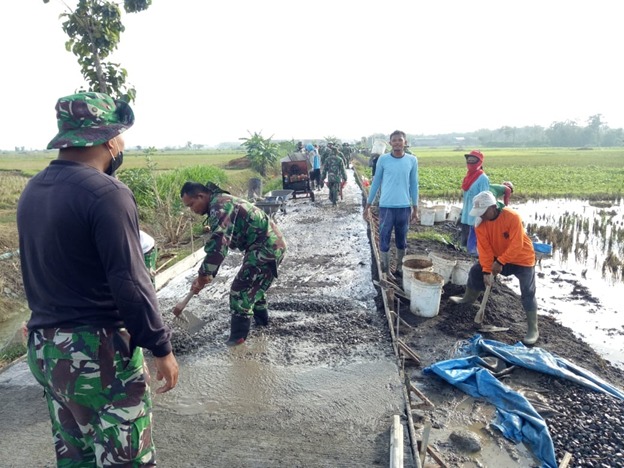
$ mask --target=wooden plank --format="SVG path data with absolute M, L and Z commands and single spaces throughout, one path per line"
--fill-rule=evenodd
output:
M 559 468 L 567 468 L 572 459 L 572 454 L 568 452 L 565 452 L 564 456 L 562 459 L 561 463 L 559 464 Z
M 419 365 L 421 361 L 419 356 L 401 340 L 397 340 L 397 344 L 400 350 L 404 352 L 407 356 L 413 360 Z
M 436 407 L 435 406 L 420 390 L 415 387 L 413 383 L 410 382 L 410 390 L 416 394 L 424 403 L 432 407 Z
M 404 318 L 399 317 L 399 320 L 401 324 L 411 328 L 413 328 L 414 327 L 403 319 Z M 395 311 L 391 310 L 389 310 L 389 312 L 393 319 L 396 319 L 397 315 Z
M 448 466 L 434 447 L 428 445 L 427 448 L 427 452 L 438 464 L 441 468 L 449 468 Z
M 391 431 L 390 450 L 390 468 L 403 468 L 403 427 L 400 421 L 400 415 L 394 415 L 393 419 L 393 423 Z
M 397 296 L 405 300 L 410 301 L 410 299 L 405 292 L 405 291 L 395 284 L 389 281 L 380 278 L 380 281 L 373 280 L 373 283 L 377 286 L 384 289 L 392 289 Z
M 425 461 L 427 450 L 429 434 L 430 434 L 431 426 L 430 424 L 426 424 L 424 427 L 421 441 L 420 454 L 421 465 L 423 466 L 425 465 Z

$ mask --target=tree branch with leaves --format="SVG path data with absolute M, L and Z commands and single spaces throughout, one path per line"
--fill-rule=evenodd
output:
M 88 85 L 88 91 L 102 92 L 127 102 L 133 102 L 136 96 L 136 89 L 126 82 L 128 72 L 119 64 L 106 61 L 110 54 L 117 49 L 121 34 L 126 30 L 121 20 L 121 11 L 118 3 L 110 0 L 78 0 L 76 7 L 73 9 L 63 2 L 67 9 L 65 13 L 61 14 L 63 31 L 70 37 L 65 44 L 66 49 L 78 57 L 78 62 L 81 68 L 81 72 Z M 152 0 L 124 0 L 123 4 L 125 12 L 132 13 L 143 11 L 151 5 Z M 51 0 L 43 0 L 45 4 Z

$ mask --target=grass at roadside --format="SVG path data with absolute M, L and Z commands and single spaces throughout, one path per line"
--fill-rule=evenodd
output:
M 26 353 L 26 349 L 25 345 L 21 344 L 13 344 L 6 347 L 0 351 L 0 370 Z

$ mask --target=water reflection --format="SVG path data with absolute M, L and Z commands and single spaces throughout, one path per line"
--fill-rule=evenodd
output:
M 603 278 L 613 284 L 624 280 L 623 270 L 624 246 L 624 213 L 622 209 L 623 201 L 609 202 L 596 202 L 584 200 L 556 199 L 554 200 L 534 200 L 513 206 L 522 216 L 529 234 L 535 235 L 543 242 L 553 244 L 553 258 L 560 264 L 576 270 L 584 277 L 590 269 L 600 272 Z

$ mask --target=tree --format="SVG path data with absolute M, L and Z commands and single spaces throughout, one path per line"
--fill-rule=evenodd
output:
M 242 146 L 244 146 L 246 150 L 246 156 L 251 162 L 252 168 L 260 173 L 264 177 L 266 177 L 267 168 L 275 164 L 279 157 L 279 145 L 276 143 L 271 141 L 271 137 L 267 139 L 263 138 L 261 134 L 256 132 L 252 134 L 249 132 L 250 138 L 238 138 L 243 141 Z
M 115 98 L 130 102 L 134 101 L 136 94 L 136 89 L 126 83 L 127 71 L 118 64 L 104 61 L 117 48 L 121 34 L 125 29 L 121 21 L 121 12 L 118 4 L 109 0 L 78 0 L 76 8 L 62 14 L 63 21 L 62 25 L 63 31 L 70 37 L 65 44 L 67 50 L 77 56 L 82 74 L 88 85 L 89 90 L 108 94 Z M 124 10 L 128 13 L 140 12 L 148 8 L 153 0 L 123 0 Z M 51 0 L 43 0 L 45 4 Z
M 601 145 L 601 129 L 607 125 L 602 121 L 602 114 L 596 114 L 589 117 L 587 121 L 589 131 L 593 140 L 593 142 L 599 146 Z

